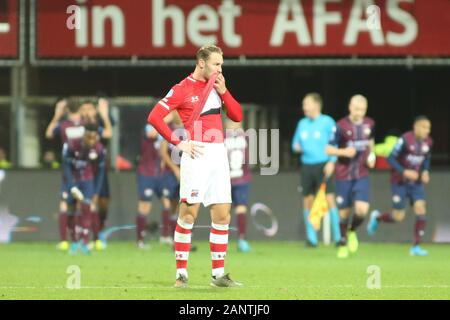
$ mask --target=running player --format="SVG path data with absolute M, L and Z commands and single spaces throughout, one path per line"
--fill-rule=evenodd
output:
M 232 202 L 235 210 L 238 230 L 238 250 L 244 253 L 250 252 L 251 248 L 246 238 L 247 224 L 248 201 L 251 179 L 251 173 L 249 165 L 249 153 L 248 142 L 246 138 L 245 133 L 242 127 L 242 122 L 235 122 L 229 119 L 225 120 L 226 135 L 225 144 L 228 151 L 228 157 L 230 168 L 231 184 Z
M 101 187 L 101 179 L 97 179 L 94 175 L 94 165 L 98 166 L 98 174 L 100 178 L 105 174 L 105 155 L 103 146 L 99 141 L 98 127 L 94 124 L 86 124 L 84 127 L 84 133 L 82 139 L 71 139 L 64 145 L 63 152 L 63 170 L 69 192 L 67 202 L 74 205 L 77 200 L 81 206 L 80 227 L 81 229 L 79 242 L 73 242 L 69 252 L 72 254 L 76 253 L 79 248 L 82 253 L 87 254 L 90 252 L 88 245 L 90 232 L 92 225 L 92 212 L 96 210 L 99 192 Z
M 80 107 L 78 101 L 72 98 L 62 98 L 57 101 L 54 116 L 46 130 L 46 139 L 52 139 L 58 137 L 60 138 L 62 147 L 69 139 L 78 139 L 82 137 L 84 132 L 81 115 L 79 111 Z M 67 186 L 67 182 L 62 174 L 62 180 L 60 192 L 60 197 L 58 221 L 60 238 L 60 242 L 57 247 L 61 250 L 69 250 L 69 244 L 67 236 L 67 232 L 69 229 L 73 241 L 75 240 L 74 235 L 75 235 L 76 217 L 75 212 L 76 208 L 68 206 L 67 200 L 69 195 L 69 190 Z
M 421 242 L 425 231 L 426 217 L 426 205 L 424 185 L 429 183 L 430 179 L 429 171 L 430 167 L 431 151 L 433 142 L 429 135 L 431 130 L 431 121 L 425 116 L 419 116 L 414 120 L 413 130 L 405 133 L 397 142 L 393 150 L 389 156 L 388 161 L 392 168 L 391 177 L 391 185 L 393 205 L 392 212 L 387 212 L 381 213 L 377 210 L 372 212 L 367 228 L 369 235 L 374 235 L 380 222 L 390 223 L 402 221 L 405 216 L 405 209 L 407 199 L 412 204 L 416 219 L 414 230 L 414 242 L 413 246 L 410 250 L 410 254 L 416 256 L 427 256 L 428 252 L 420 247 Z
M 223 53 L 219 47 L 212 45 L 200 47 L 196 56 L 196 66 L 194 72 L 172 88 L 166 96 L 158 102 L 149 115 L 148 120 L 166 140 L 177 146 L 183 152 L 180 165 L 180 211 L 174 238 L 177 270 L 175 287 L 186 287 L 188 281 L 187 264 L 191 241 L 191 232 L 201 204 L 209 208 L 212 221 L 210 236 L 210 246 L 212 261 L 212 286 L 229 287 L 242 285 L 230 279 L 224 270 L 224 260 L 228 245 L 228 233 L 230 220 L 231 196 L 230 171 L 224 141 L 221 117 L 222 104 L 227 115 L 231 119 L 238 122 L 242 120 L 242 110 L 240 104 L 235 100 L 226 86 L 224 77 L 222 73 Z M 173 110 L 177 110 L 188 133 L 188 139 L 181 141 L 163 120 L 165 116 Z
M 330 117 L 321 113 L 322 107 L 322 97 L 317 93 L 309 93 L 304 98 L 302 104 L 305 117 L 299 121 L 292 142 L 292 150 L 297 153 L 301 153 L 300 160 L 302 164 L 301 173 L 301 181 L 303 196 L 303 216 L 306 229 L 306 246 L 315 247 L 318 245 L 317 233 L 308 218 L 314 201 L 314 197 L 319 189 L 321 183 L 326 179 L 326 196 L 335 244 L 340 241 L 339 216 L 335 201 L 335 182 L 333 176 L 335 168 L 336 157 L 327 155 L 325 151 L 326 147 L 336 128 L 335 121 Z
M 337 122 L 337 129 L 331 145 L 327 146 L 327 154 L 338 157 L 336 168 L 336 182 L 337 196 L 336 200 L 339 209 L 340 219 L 341 239 L 338 250 L 338 258 L 347 258 L 349 253 L 355 253 L 358 248 L 358 242 L 356 230 L 362 223 L 369 210 L 369 168 L 373 168 L 375 165 L 376 158 L 373 152 L 374 144 L 374 128 L 375 124 L 373 120 L 365 116 L 367 111 L 368 104 L 366 98 L 361 95 L 356 95 L 351 98 L 349 106 L 349 115 Z M 354 213 L 349 231 L 347 230 L 352 207 L 354 205 Z

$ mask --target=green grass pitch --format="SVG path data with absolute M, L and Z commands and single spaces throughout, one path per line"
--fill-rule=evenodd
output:
M 189 263 L 189 289 L 173 289 L 175 266 L 173 254 L 168 247 L 153 242 L 149 251 L 139 251 L 132 242 L 111 242 L 105 252 L 94 252 L 89 256 L 78 255 L 70 257 L 67 253 L 56 251 L 54 243 L 15 243 L 0 246 L 0 299 L 210 299 L 284 299 L 450 299 L 450 251 L 447 245 L 423 245 L 431 254 L 427 257 L 409 257 L 407 244 L 373 244 L 361 243 L 358 253 L 345 260 L 337 260 L 335 248 L 322 246 L 316 249 L 304 248 L 300 242 L 252 242 L 252 253 L 244 254 L 237 252 L 236 242 L 232 242 L 226 261 L 226 269 L 234 279 L 244 282 L 245 288 L 213 288 L 209 286 L 211 264 L 208 243 L 196 241 L 199 251 L 191 253 Z M 69 277 L 67 270 L 70 265 L 80 266 L 81 289 L 67 289 L 66 285 Z M 367 268 L 372 265 L 379 266 L 381 289 L 369 289 L 366 284 L 370 276 Z

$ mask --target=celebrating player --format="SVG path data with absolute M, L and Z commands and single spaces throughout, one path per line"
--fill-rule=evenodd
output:
M 46 139 L 52 139 L 59 136 L 62 146 L 70 139 L 78 139 L 82 137 L 84 132 L 81 115 L 79 111 L 80 107 L 79 102 L 72 98 L 67 99 L 63 98 L 58 100 L 56 104 L 54 116 L 46 130 Z M 62 174 L 62 180 L 60 192 L 60 199 L 58 221 L 60 238 L 60 242 L 58 245 L 58 249 L 63 250 L 69 250 L 69 243 L 67 237 L 67 231 L 70 230 L 72 241 L 75 241 L 75 233 L 76 217 L 75 212 L 76 208 L 68 206 L 67 200 L 69 195 L 69 190 L 67 186 L 67 182 Z
M 93 101 L 84 101 L 80 107 L 80 111 L 84 123 L 93 123 L 99 126 L 100 142 L 103 146 L 105 154 L 107 155 L 107 149 L 108 141 L 112 138 L 113 132 L 112 127 L 113 121 L 109 111 L 109 103 L 107 99 L 100 97 L 96 106 Z M 104 227 L 108 211 L 110 194 L 109 193 L 109 187 L 108 174 L 102 175 L 101 187 L 98 197 L 99 195 L 97 211 L 93 212 L 92 220 L 93 226 L 93 238 L 95 242 L 95 248 L 98 250 L 104 250 L 106 247 L 106 239 L 100 237 L 102 231 Z M 100 176 L 98 174 L 98 168 L 94 166 L 94 174 L 97 180 Z
M 336 199 L 339 210 L 340 219 L 341 239 L 338 251 L 338 258 L 347 258 L 349 253 L 355 253 L 358 248 L 358 241 L 356 233 L 356 229 L 360 226 L 368 212 L 369 208 L 369 168 L 374 168 L 376 158 L 373 152 L 374 144 L 374 128 L 375 124 L 373 120 L 365 116 L 367 111 L 368 104 L 366 98 L 361 95 L 356 95 L 351 98 L 349 106 L 349 116 L 342 119 L 337 123 L 337 129 L 333 139 L 331 145 L 327 146 L 327 154 L 338 157 L 336 168 L 336 181 L 337 197 Z M 349 231 L 347 230 L 352 207 L 354 204 L 354 213 Z
M 71 139 L 64 145 L 63 154 L 63 169 L 69 192 L 68 203 L 73 203 L 77 200 L 80 204 L 81 210 L 80 222 L 81 232 L 81 238 L 79 243 L 75 242 L 71 244 L 70 253 L 72 254 L 76 253 L 78 249 L 86 255 L 90 252 L 88 245 L 90 232 L 92 225 L 92 212 L 95 212 L 98 202 L 98 196 L 100 191 L 102 178 L 101 176 L 105 174 L 105 155 L 103 145 L 99 142 L 98 127 L 94 124 L 86 124 L 84 127 L 84 133 L 82 139 Z M 99 176 L 96 180 L 94 173 L 94 164 L 98 169 Z
M 225 123 L 226 131 L 226 137 L 225 142 L 228 152 L 228 158 L 230 166 L 232 202 L 235 209 L 238 232 L 238 250 L 245 253 L 250 252 L 251 248 L 246 239 L 248 202 L 251 178 L 251 173 L 249 165 L 249 155 L 248 142 L 242 127 L 242 122 L 235 122 L 227 119 Z
M 429 173 L 431 156 L 432 140 L 429 136 L 431 129 L 431 121 L 425 116 L 419 116 L 414 120 L 413 130 L 405 133 L 397 142 L 393 150 L 389 156 L 388 161 L 392 168 L 391 177 L 391 185 L 393 205 L 392 212 L 387 212 L 381 213 L 377 210 L 372 212 L 367 228 L 369 235 L 374 235 L 380 222 L 390 223 L 395 222 L 402 221 L 405 216 L 406 201 L 409 200 L 413 207 L 416 218 L 414 230 L 414 244 L 410 251 L 410 255 L 421 256 L 427 256 L 428 252 L 420 247 L 420 244 L 425 231 L 426 217 L 426 205 L 424 185 L 429 183 L 430 179 Z
M 334 193 L 335 189 L 335 182 L 332 176 L 335 168 L 336 157 L 327 155 L 325 151 L 327 145 L 334 132 L 336 125 L 334 120 L 330 117 L 321 113 L 322 105 L 322 97 L 317 93 L 308 93 L 303 100 L 303 110 L 305 117 L 299 121 L 292 142 L 292 150 L 297 153 L 301 153 L 300 160 L 302 164 L 301 182 L 303 193 L 303 206 L 304 210 L 303 215 L 306 228 L 307 242 L 308 246 L 316 247 L 318 243 L 316 232 L 308 218 L 314 201 L 314 196 L 317 192 L 322 181 L 327 177 L 326 190 L 326 195 L 332 227 L 334 240 L 337 244 L 340 240 L 339 219 L 338 211 L 336 206 Z
M 229 118 L 238 122 L 242 120 L 242 110 L 240 104 L 235 100 L 226 86 L 224 77 L 222 73 L 223 55 L 222 51 L 219 47 L 212 45 L 206 45 L 199 49 L 196 56 L 196 66 L 194 72 L 172 88 L 166 96 L 158 102 L 149 115 L 148 120 L 166 140 L 177 146 L 183 152 L 180 165 L 180 211 L 174 238 L 177 270 L 175 287 L 186 287 L 188 280 L 187 264 L 191 242 L 191 232 L 201 204 L 209 208 L 212 221 L 210 236 L 210 246 L 212 262 L 212 280 L 211 285 L 222 287 L 241 286 L 241 284 L 232 280 L 224 270 L 224 259 L 227 251 L 228 241 L 228 232 L 230 220 L 231 195 L 230 172 L 224 140 L 221 117 L 222 103 Z M 188 133 L 188 139 L 181 141 L 163 120 L 166 115 L 173 110 L 177 110 Z

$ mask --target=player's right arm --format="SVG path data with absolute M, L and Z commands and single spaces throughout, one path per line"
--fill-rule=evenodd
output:
M 343 148 L 339 148 L 339 142 L 341 138 L 341 135 L 339 127 L 337 126 L 335 131 L 329 143 L 326 147 L 326 153 L 330 156 L 353 158 L 356 154 L 357 153 L 356 149 L 352 146 L 347 147 Z
M 69 191 L 74 185 L 74 180 L 71 166 L 73 161 L 73 155 L 71 151 L 67 142 L 63 144 L 62 159 L 62 165 L 63 175 L 65 180 L 69 187 Z
M 180 170 L 178 166 L 173 162 L 171 157 L 169 154 L 169 143 L 165 140 L 163 140 L 160 145 L 159 153 L 162 161 L 164 165 L 168 167 L 174 174 L 179 181 L 180 178 Z
M 56 105 L 54 116 L 48 126 L 47 126 L 45 135 L 47 139 L 51 139 L 55 137 L 57 135 L 59 127 L 59 123 L 62 118 L 66 112 L 66 100 L 59 100 Z
M 296 128 L 292 141 L 291 148 L 294 153 L 300 153 L 302 152 L 301 143 L 301 121 L 299 121 Z
M 404 152 L 405 144 L 404 138 L 402 136 L 397 142 L 387 159 L 388 162 L 393 169 L 398 172 L 405 178 L 409 180 L 416 181 L 419 177 L 419 173 L 414 170 L 404 168 L 398 161 L 398 157 Z
M 181 141 L 173 132 L 164 119 L 170 112 L 178 108 L 182 103 L 184 99 L 184 94 L 180 85 L 176 85 L 171 89 L 167 95 L 156 104 L 150 113 L 147 120 L 166 140 L 176 146 L 182 151 L 187 153 L 194 158 L 201 155 L 200 148 L 189 141 Z
M 109 112 L 109 104 L 108 100 L 104 98 L 100 98 L 98 102 L 98 112 L 103 123 L 103 129 L 101 132 L 101 137 L 104 139 L 111 139 L 113 134 L 112 124 L 110 119 Z

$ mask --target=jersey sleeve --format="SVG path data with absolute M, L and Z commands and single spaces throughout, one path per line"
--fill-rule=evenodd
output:
M 179 85 L 175 85 L 169 92 L 166 96 L 157 103 L 150 113 L 147 120 L 166 140 L 175 145 L 179 144 L 180 142 L 179 138 L 174 135 L 172 131 L 168 125 L 164 121 L 165 116 L 172 111 L 178 108 L 182 103 L 184 99 L 184 95 L 182 87 Z
M 403 174 L 404 168 L 397 160 L 404 148 L 405 144 L 404 137 L 400 137 L 402 138 L 399 138 L 396 144 L 387 159 L 388 163 L 392 166 L 393 169 L 402 174 Z
M 333 140 L 335 135 L 336 135 L 337 129 L 337 125 L 334 119 L 330 117 L 329 118 L 329 123 L 328 127 L 329 131 L 328 132 L 328 141 L 332 141 Z M 328 161 L 335 162 L 337 161 L 337 156 L 330 156 Z
M 155 107 L 162 108 L 168 112 L 166 113 L 169 113 L 179 107 L 182 103 L 184 99 L 183 88 L 179 85 L 175 85 L 166 95 L 166 96 L 159 101 Z
M 301 147 L 301 121 L 299 121 L 297 125 L 296 130 L 295 130 L 291 145 L 291 148 L 293 152 L 297 152 L 296 148 L 299 146 Z
M 341 139 L 341 130 L 338 124 L 336 124 L 330 135 L 329 141 L 329 145 L 331 145 L 335 147 L 338 147 Z
M 61 132 L 61 123 L 58 123 L 53 130 L 52 135 L 53 133 L 53 137 L 55 137 L 60 136 Z

